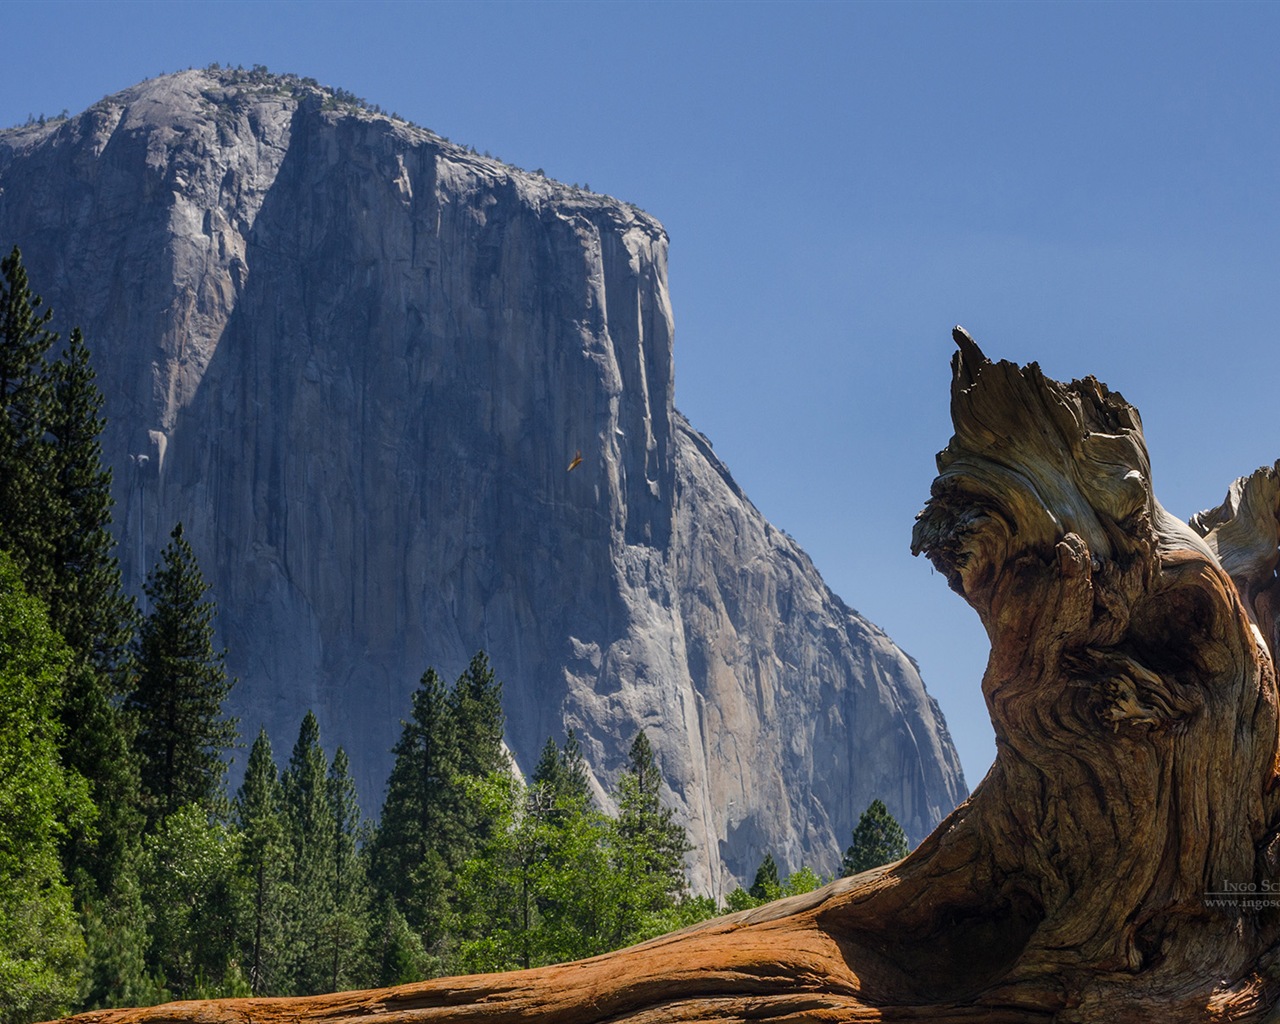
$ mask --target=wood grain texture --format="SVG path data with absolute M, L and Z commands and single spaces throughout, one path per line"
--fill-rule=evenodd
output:
M 1222 507 L 1196 518 L 1194 530 L 1163 511 L 1153 492 L 1138 411 L 1093 378 L 1063 384 L 1044 377 L 1038 367 L 991 362 L 959 327 L 951 399 L 955 429 L 912 540 L 981 616 L 992 646 L 981 688 L 997 733 L 997 758 L 985 781 L 911 856 L 894 865 L 592 960 L 517 973 L 437 980 L 393 989 L 298 999 L 217 1001 L 85 1014 L 83 1024 L 186 1022 L 458 1022 L 595 1024 L 691 1021 L 1172 1022 L 1267 1021 L 1280 995 L 1280 911 L 1261 891 L 1280 884 L 1280 813 L 1275 672 L 1280 464 L 1236 483 Z M 1233 886 L 1259 890 L 1258 898 L 1223 901 L 1216 895 Z

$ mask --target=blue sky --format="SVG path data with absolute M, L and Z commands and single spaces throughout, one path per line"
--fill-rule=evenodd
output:
M 988 647 L 976 617 L 909 548 L 912 519 L 927 497 L 936 453 L 951 435 L 947 409 L 951 325 L 964 323 L 992 357 L 1037 362 L 1059 379 L 1096 374 L 1143 411 L 1158 495 L 1180 517 L 1219 502 L 1230 480 L 1280 456 L 1276 328 L 1280 321 L 1280 6 L 1268 4 L 912 3 L 21 3 L 0 4 L 6 44 L 0 67 L 0 126 L 86 106 L 145 77 L 214 61 L 294 72 L 345 88 L 461 143 L 641 205 L 668 227 L 676 327 L 676 403 L 707 436 L 760 510 L 801 542 L 834 589 L 914 655 L 946 714 L 971 787 L 983 776 L 995 752 L 979 685 Z

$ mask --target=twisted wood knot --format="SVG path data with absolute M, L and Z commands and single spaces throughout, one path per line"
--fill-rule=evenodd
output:
M 1064 667 L 1092 691 L 1091 707 L 1097 718 L 1117 733 L 1122 725 L 1152 729 L 1176 729 L 1201 709 L 1202 703 L 1193 690 L 1154 671 L 1123 650 L 1086 648 L 1064 657 Z

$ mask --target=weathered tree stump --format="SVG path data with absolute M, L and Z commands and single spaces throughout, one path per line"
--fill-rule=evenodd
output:
M 906 860 L 823 888 L 591 960 L 510 974 L 441 979 L 390 989 L 297 999 L 224 1000 L 85 1014 L 83 1021 L 332 1022 L 373 1018 L 380 1024 L 463 1022 L 883 1021 L 1096 1022 L 1265 1021 L 1280 997 L 1280 891 L 1280 814 L 1275 653 L 1280 634 L 1280 582 L 1276 578 L 1280 463 L 1236 483 L 1223 506 L 1184 525 L 1165 511 L 1154 496 L 1138 411 L 1093 378 L 1064 384 L 1045 378 L 1036 364 L 992 363 L 959 327 L 951 390 L 954 431 L 912 541 L 980 615 L 992 647 L 982 687 L 997 735 L 997 759 L 982 785 Z

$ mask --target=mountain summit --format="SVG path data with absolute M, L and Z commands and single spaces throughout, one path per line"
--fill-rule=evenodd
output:
M 0 132 L 0 246 L 19 245 L 33 282 L 66 327 L 80 325 L 91 343 L 110 422 L 102 442 L 114 474 L 119 551 L 127 583 L 136 590 L 179 519 L 215 590 L 241 724 L 251 735 L 262 722 L 284 748 L 313 708 L 328 742 L 346 747 L 368 811 L 376 810 L 410 693 L 428 664 L 453 675 L 482 647 L 504 681 L 508 746 L 527 773 L 547 738 L 575 728 L 602 798 L 638 729 L 646 729 L 678 812 L 698 848 L 691 863 L 696 888 L 722 894 L 771 852 L 779 863 L 834 872 L 860 811 L 880 797 L 916 842 L 967 792 L 942 716 L 910 660 L 882 632 L 835 597 L 799 546 L 759 515 L 701 435 L 673 408 L 672 324 L 663 226 L 631 205 L 504 165 L 302 78 L 215 69 L 161 76 L 103 100 L 81 115 Z

